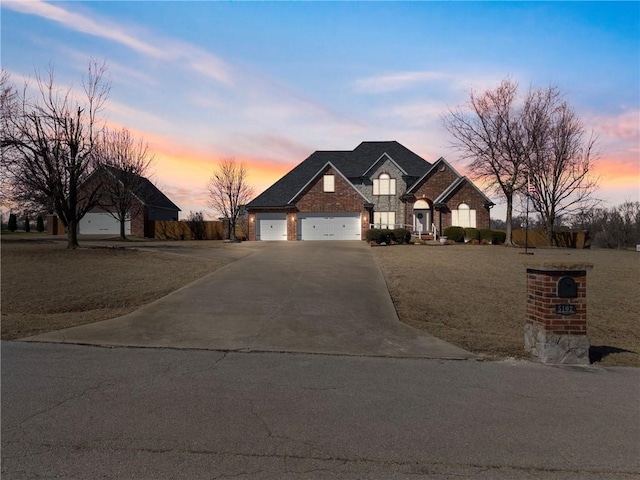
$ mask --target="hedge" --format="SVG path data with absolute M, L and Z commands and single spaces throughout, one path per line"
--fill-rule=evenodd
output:
M 451 226 L 444 229 L 442 235 L 447 237 L 449 241 L 450 240 L 456 242 L 463 242 L 465 235 L 465 231 L 463 227 Z

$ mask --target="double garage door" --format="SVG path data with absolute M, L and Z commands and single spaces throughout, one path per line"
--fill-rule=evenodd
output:
M 298 239 L 303 240 L 361 240 L 360 213 L 298 213 Z M 277 214 L 258 214 L 258 225 L 257 238 L 261 240 L 287 240 L 287 221 L 286 214 Z

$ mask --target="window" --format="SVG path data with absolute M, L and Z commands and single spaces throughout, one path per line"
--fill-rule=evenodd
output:
M 335 176 L 333 175 L 324 175 L 323 180 L 323 191 L 326 192 L 335 192 Z
M 383 173 L 379 175 L 379 177 L 373 180 L 373 195 L 396 195 L 396 180 L 391 178 L 389 174 Z
M 395 224 L 395 212 L 374 212 L 374 228 L 388 228 L 393 229 Z
M 470 209 L 469 204 L 461 203 L 456 210 L 452 210 L 452 226 L 458 226 L 467 228 L 471 227 L 472 228 L 476 228 L 476 212 L 474 209 Z

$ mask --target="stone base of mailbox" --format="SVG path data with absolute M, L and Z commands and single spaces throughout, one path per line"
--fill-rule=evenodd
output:
M 558 364 L 589 364 L 589 344 L 587 333 L 586 271 L 593 268 L 593 264 L 579 264 L 563 262 L 527 262 L 527 311 L 524 332 L 525 349 L 531 353 L 532 357 L 543 363 Z M 558 285 L 560 280 L 569 276 L 575 283 L 575 297 L 563 298 L 558 295 Z

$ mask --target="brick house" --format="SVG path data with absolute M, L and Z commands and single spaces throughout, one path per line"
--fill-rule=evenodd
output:
M 129 214 L 130 219 L 125 222 L 125 234 L 140 237 L 154 237 L 152 221 L 169 220 L 177 221 L 180 210 L 174 203 L 147 178 L 118 170 L 114 167 L 100 167 L 81 185 L 80 189 L 98 189 L 99 194 L 103 176 L 110 175 L 109 181 L 120 178 L 124 175 L 135 177 L 126 179 L 126 184 L 132 186 L 132 202 Z M 118 235 L 120 231 L 120 224 L 108 211 L 112 209 L 102 200 L 99 205 L 88 212 L 80 221 L 78 229 L 80 234 L 111 234 Z
M 367 229 L 405 227 L 417 235 L 437 235 L 450 226 L 490 228 L 490 209 L 494 204 L 467 178 L 462 176 L 442 157 L 432 164 L 395 141 L 381 142 L 363 142 L 352 151 L 316 151 L 246 206 L 249 216 L 249 240 L 364 240 Z

